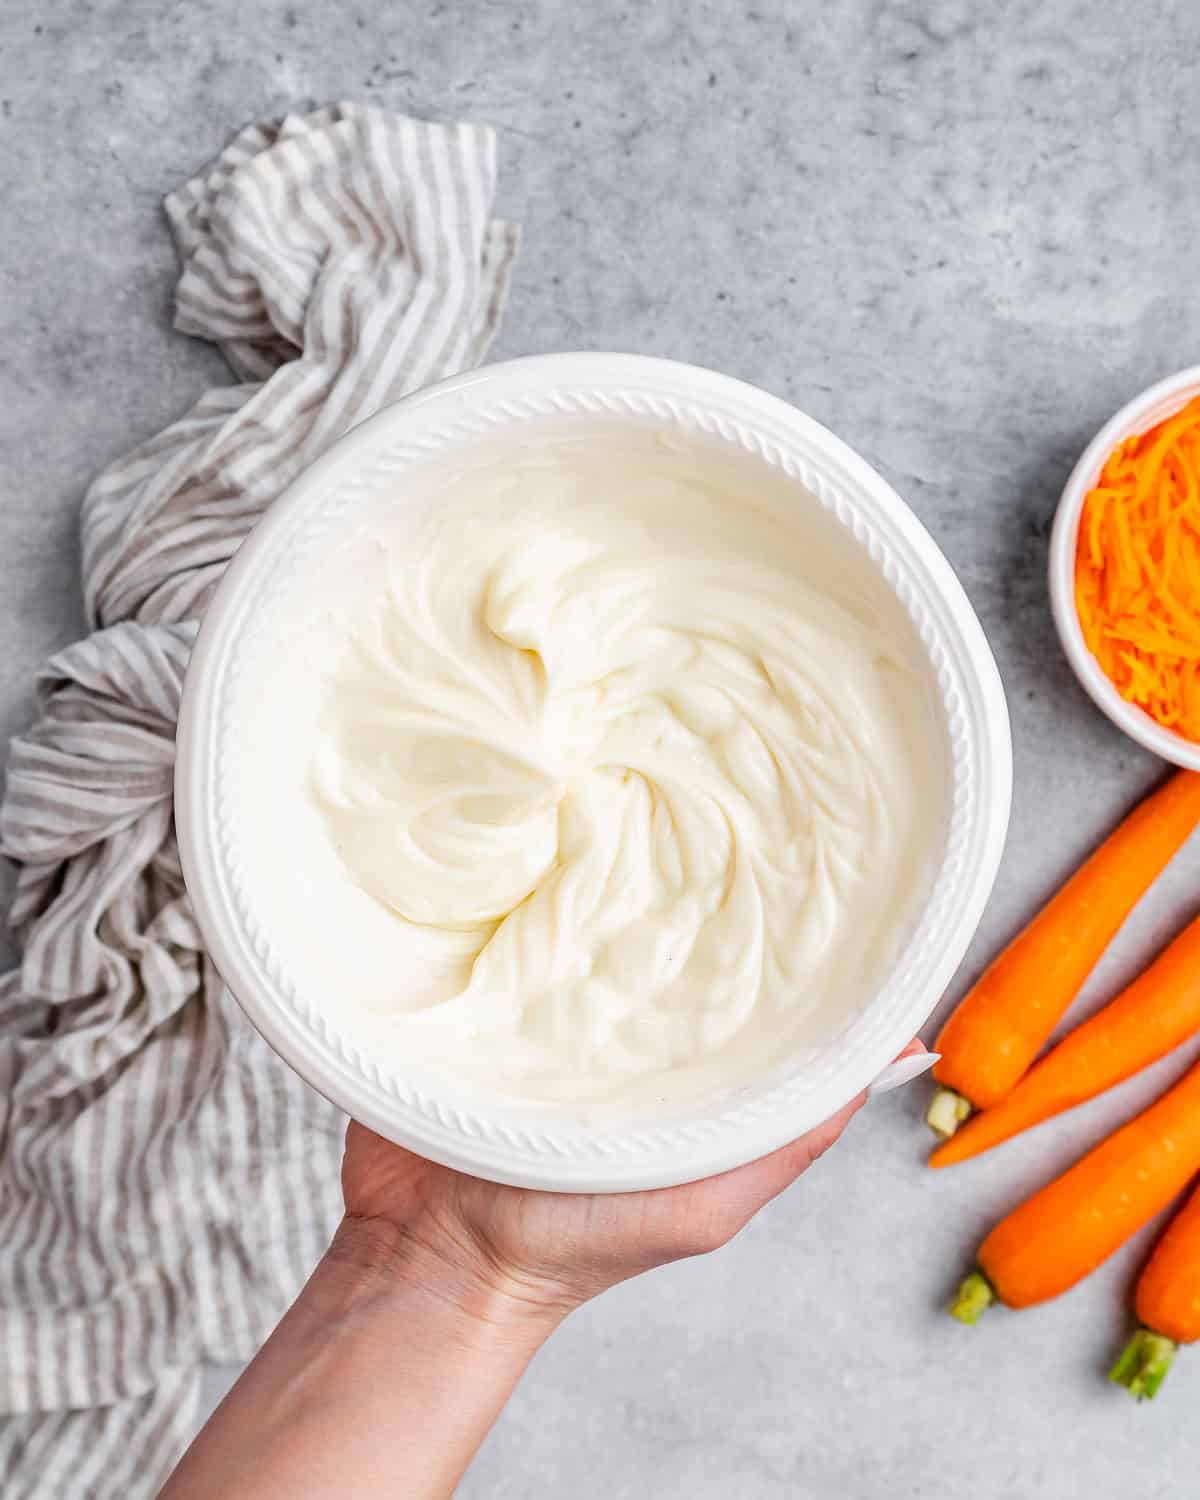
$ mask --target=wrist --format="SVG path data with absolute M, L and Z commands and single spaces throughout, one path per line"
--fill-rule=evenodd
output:
M 185 1459 L 168 1492 L 177 1496 L 326 1497 L 382 1492 L 449 1497 L 474 1451 L 556 1320 L 523 1303 L 481 1268 L 445 1255 L 421 1225 L 347 1215 L 306 1286 Z
M 448 1234 L 423 1218 L 407 1224 L 381 1217 L 347 1214 L 340 1224 L 322 1264 L 327 1289 L 342 1315 L 357 1306 L 424 1303 L 455 1327 L 456 1342 L 478 1348 L 511 1345 L 530 1354 L 554 1329 L 571 1308 L 546 1288 L 524 1280 L 491 1263 L 476 1247 Z

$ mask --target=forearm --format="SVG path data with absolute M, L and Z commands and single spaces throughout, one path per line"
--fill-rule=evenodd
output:
M 346 1222 L 299 1298 L 195 1441 L 163 1492 L 160 1500 L 207 1500 L 215 1494 L 237 1494 L 240 1500 L 314 1500 L 401 1493 L 409 1500 L 436 1500 L 450 1495 L 534 1352 L 556 1323 L 555 1313 L 523 1303 L 469 1271 L 456 1274 L 426 1247 L 388 1226 Z

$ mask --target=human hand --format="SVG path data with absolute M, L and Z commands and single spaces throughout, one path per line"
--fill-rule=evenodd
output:
M 349 1127 L 342 1173 L 346 1215 L 329 1251 L 292 1307 L 197 1439 L 164 1492 L 171 1500 L 234 1493 L 247 1500 L 317 1500 L 384 1492 L 447 1500 L 537 1347 L 568 1311 L 605 1288 L 649 1268 L 721 1247 L 832 1144 L 864 1100 L 861 1095 L 823 1125 L 773 1154 L 720 1176 L 670 1189 L 615 1195 L 569 1195 L 501 1187 L 425 1161 L 354 1124 Z
M 513 1188 L 470 1177 L 422 1159 L 351 1122 L 342 1171 L 347 1217 L 342 1240 L 367 1251 L 376 1267 L 392 1246 L 420 1252 L 426 1275 L 442 1276 L 448 1296 L 484 1298 L 490 1317 L 514 1315 L 553 1321 L 604 1289 L 650 1268 L 722 1247 L 770 1200 L 787 1187 L 835 1142 L 866 1096 L 861 1094 L 824 1124 L 766 1157 L 712 1178 L 670 1188 L 622 1194 L 564 1194 Z M 916 1040 L 899 1055 L 925 1050 Z

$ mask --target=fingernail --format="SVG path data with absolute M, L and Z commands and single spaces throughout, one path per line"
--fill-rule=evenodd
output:
M 868 1099 L 877 1097 L 906 1084 L 928 1071 L 940 1058 L 940 1053 L 922 1052 L 897 1059 L 882 1070 L 867 1089 Z

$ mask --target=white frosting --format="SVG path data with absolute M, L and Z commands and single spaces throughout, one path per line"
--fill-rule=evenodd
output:
M 810 498 L 710 449 L 633 432 L 585 434 L 482 454 L 430 484 L 425 507 L 378 512 L 328 566 L 261 714 L 266 754 L 254 791 L 284 872 L 278 891 L 333 986 L 329 1004 L 369 1017 L 376 1045 L 529 1101 L 673 1100 L 739 1081 L 848 1019 L 891 960 L 912 916 L 935 841 L 939 762 L 919 655 L 898 606 Z

